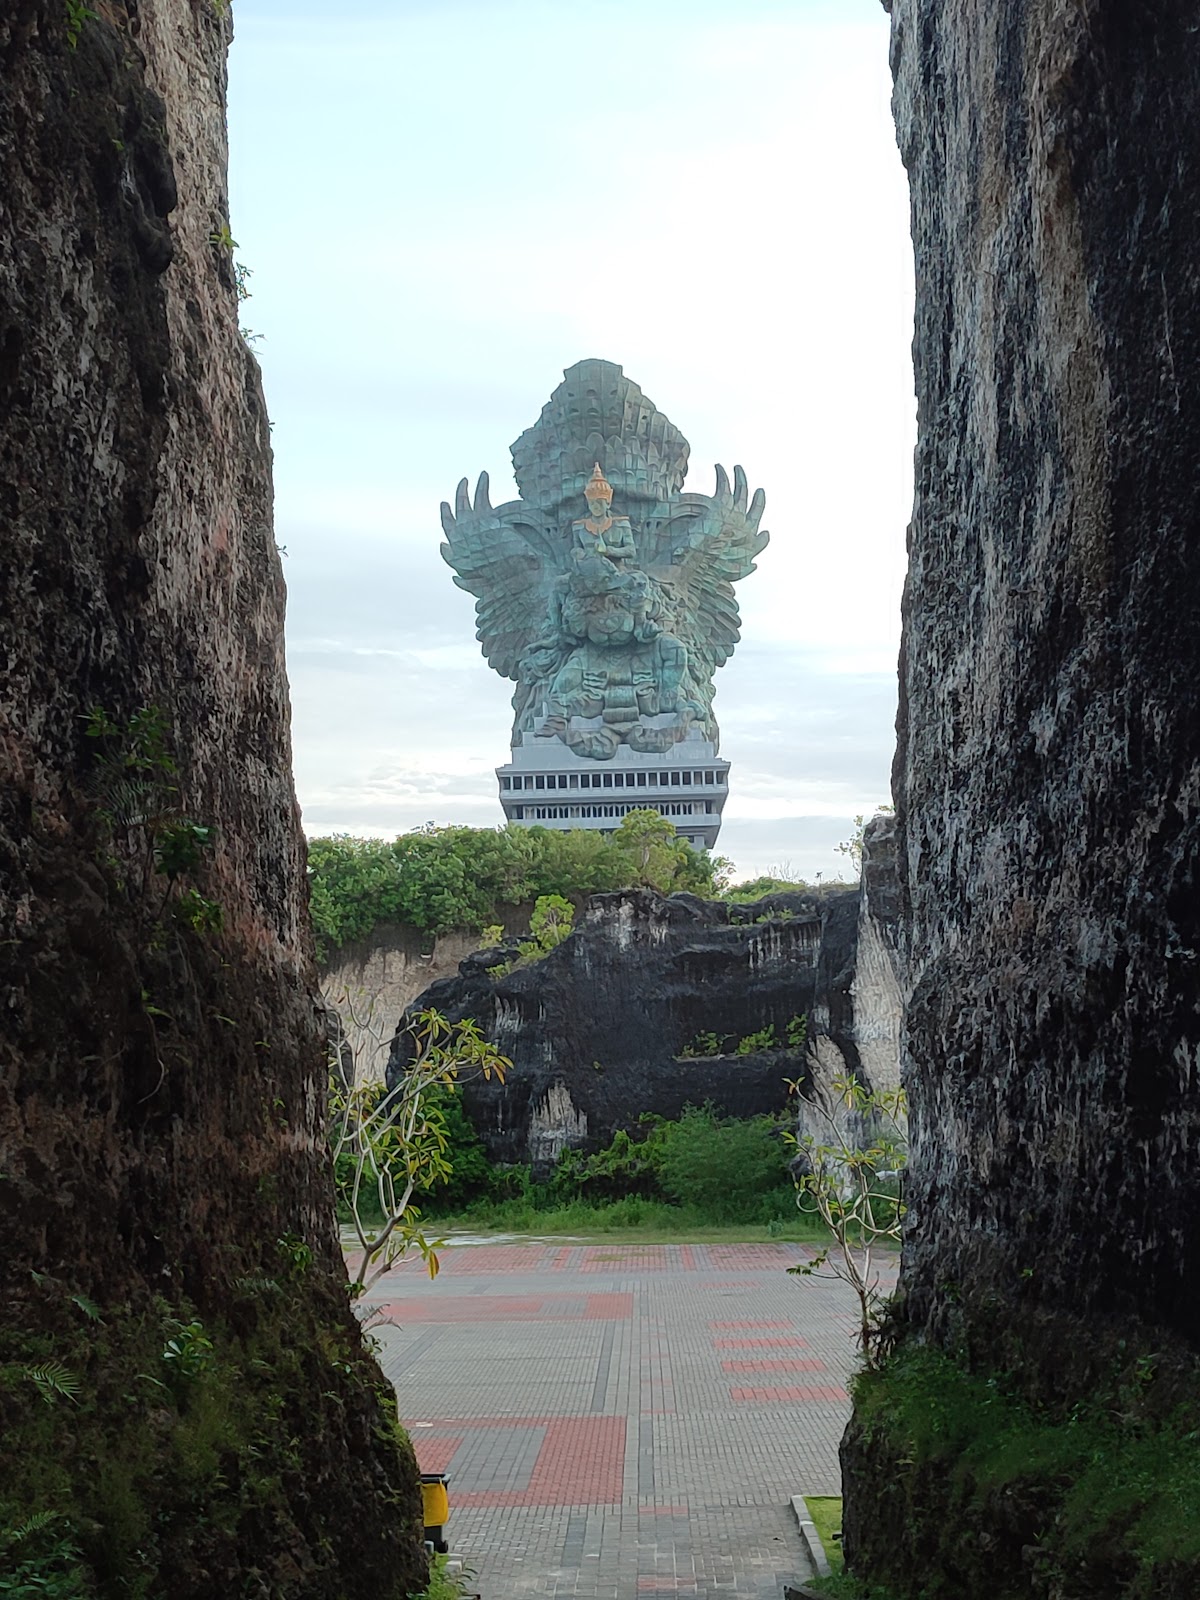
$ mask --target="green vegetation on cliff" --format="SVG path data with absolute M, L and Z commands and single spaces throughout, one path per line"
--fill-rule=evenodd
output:
M 363 1527 L 364 1567 L 378 1573 L 377 1594 L 398 1600 L 408 1589 L 394 1556 L 396 1529 L 417 1540 L 416 1468 L 409 1439 L 398 1423 L 395 1395 L 365 1352 L 343 1288 L 298 1241 L 287 1235 L 266 1251 L 274 1270 L 225 1285 L 226 1310 L 203 1308 L 176 1292 L 150 1301 L 96 1303 L 49 1274 L 32 1273 L 15 1289 L 0 1331 L 0 1419 L 4 1440 L 4 1469 L 0 1476 L 0 1596 L 65 1600 L 210 1594 L 343 1595 L 335 1540 L 363 1509 L 356 1488 L 327 1444 L 340 1428 L 352 1433 L 371 1473 L 388 1538 Z
M 633 1134 L 619 1129 L 608 1146 L 591 1154 L 565 1149 L 548 1179 L 535 1181 L 528 1167 L 494 1167 L 487 1161 L 481 1141 L 452 1093 L 430 1108 L 434 1117 L 444 1119 L 450 1177 L 433 1182 L 421 1200 L 427 1213 L 467 1225 L 543 1231 L 628 1229 L 644 1225 L 667 1229 L 743 1223 L 802 1233 L 822 1230 L 800 1214 L 778 1119 L 768 1116 L 745 1119 L 722 1118 L 710 1107 L 687 1107 L 677 1121 L 645 1114 Z
M 1090 1600 L 1099 1595 L 1125 1596 L 1129 1600 L 1191 1600 L 1200 1552 L 1200 1404 L 1193 1379 L 1152 1353 L 1138 1354 L 1120 1342 L 1113 1346 L 1111 1365 L 1091 1392 L 1055 1406 L 1029 1403 L 1018 1391 L 1019 1373 L 977 1372 L 926 1346 L 904 1344 L 877 1369 L 858 1374 L 852 1428 L 857 1456 L 877 1466 L 869 1501 L 854 1507 L 853 1527 L 847 1527 L 847 1558 L 860 1578 L 884 1585 L 901 1600 L 954 1600 L 985 1593 L 995 1600 Z
M 551 895 L 577 899 L 641 884 L 665 892 L 685 891 L 710 896 L 719 890 L 724 862 L 675 838 L 673 825 L 653 812 L 632 812 L 610 836 L 590 830 L 556 830 L 510 826 L 494 829 L 429 825 L 388 841 L 341 836 L 312 839 L 309 846 L 312 919 L 324 952 L 368 935 L 379 922 L 405 923 L 436 934 L 454 928 L 481 929 L 500 920 L 505 910 Z

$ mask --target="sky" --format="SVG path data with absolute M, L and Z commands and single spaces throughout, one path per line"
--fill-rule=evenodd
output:
M 719 846 L 739 875 L 838 876 L 854 816 L 890 799 L 900 609 L 915 432 L 911 366 L 912 272 L 906 185 L 890 122 L 886 16 L 877 0 L 339 0 L 235 0 L 230 75 L 230 222 L 252 291 L 242 321 L 254 334 L 273 423 L 277 542 L 284 548 L 296 783 L 307 832 L 389 836 L 424 823 L 500 824 L 494 768 L 507 759 L 512 685 L 487 668 L 475 639 L 474 605 L 440 558 L 439 502 L 486 468 L 494 505 L 516 496 L 508 447 L 535 420 L 566 367 L 588 356 L 617 361 L 691 441 L 688 490 L 712 493 L 715 463 L 741 464 L 766 495 L 771 542 L 739 590 L 743 643 L 716 679 L 722 754 L 734 764 Z

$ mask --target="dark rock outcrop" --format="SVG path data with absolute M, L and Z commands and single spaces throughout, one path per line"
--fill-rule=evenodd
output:
M 402 1596 L 423 1586 L 419 1500 L 410 1450 L 348 1306 L 324 1142 L 325 1050 L 316 1009 L 300 832 L 291 781 L 282 633 L 284 589 L 272 536 L 269 434 L 257 367 L 240 337 L 227 220 L 224 107 L 227 7 L 187 0 L 113 0 L 94 8 L 21 0 L 0 15 L 0 663 L 0 1254 L 4 1308 L 0 1329 L 0 1517 L 6 1530 L 43 1515 L 56 1519 L 0 1552 L 0 1564 L 21 1558 L 56 1592 L 122 1595 Z
M 901 1353 L 921 1346 L 1017 1388 L 1034 1408 L 1087 1410 L 1127 1372 L 1174 1371 L 1162 1388 L 1143 1380 L 1118 1403 L 1132 1436 L 1190 1387 L 1200 1335 L 1200 902 L 1196 881 L 1200 827 L 1200 466 L 1195 445 L 1200 418 L 1200 65 L 1194 4 L 1152 0 L 1137 7 L 1057 0 L 966 7 L 955 0 L 895 0 L 891 25 L 896 119 L 911 186 L 917 293 L 915 353 L 920 430 L 904 619 L 896 787 L 911 989 L 904 1046 L 914 1139 L 902 1311 L 892 1331 Z M 880 1434 L 861 1405 L 844 1448 L 847 1557 L 896 1594 L 1084 1595 L 1133 1593 L 1162 1596 L 1200 1591 L 1196 1563 L 1127 1547 L 1117 1527 L 1097 1532 L 1091 1572 L 1055 1522 L 1059 1481 L 1018 1502 L 995 1481 L 967 1507 L 965 1455 L 978 1422 L 961 1420 L 957 1456 L 910 1473 L 912 1440 Z M 971 1526 L 957 1557 L 936 1530 Z M 1122 1513 L 1131 1527 L 1139 1488 Z
M 495 952 L 484 952 L 461 963 L 460 976 L 431 986 L 410 1009 L 434 1008 L 453 1021 L 471 1018 L 514 1064 L 503 1086 L 476 1080 L 464 1086 L 464 1105 L 494 1160 L 546 1165 L 565 1144 L 591 1149 L 608 1142 L 616 1128 L 633 1128 L 643 1110 L 676 1118 L 686 1105 L 711 1101 L 725 1114 L 742 1117 L 783 1110 L 787 1080 L 804 1077 L 804 1053 L 784 1049 L 715 1056 L 689 1055 L 689 1047 L 701 1034 L 713 1034 L 730 1053 L 739 1041 L 772 1025 L 782 1045 L 790 1019 L 802 1014 L 853 1069 L 858 1063 L 851 993 L 859 899 L 857 887 L 814 895 L 778 894 L 746 906 L 636 890 L 592 897 L 574 934 L 536 965 L 494 976 Z M 404 1032 L 399 1033 L 388 1068 L 392 1077 L 406 1064 Z

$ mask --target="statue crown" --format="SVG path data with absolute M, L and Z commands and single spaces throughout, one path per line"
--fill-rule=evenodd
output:
M 594 466 L 592 475 L 585 489 L 585 496 L 588 500 L 601 499 L 611 503 L 613 496 L 613 489 L 604 476 L 598 461 Z

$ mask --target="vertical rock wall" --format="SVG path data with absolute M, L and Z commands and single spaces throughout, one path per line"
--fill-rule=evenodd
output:
M 54 0 L 17 0 L 0 15 L 0 988 L 0 1254 L 5 1310 L 0 1331 L 0 1523 L 7 1530 L 42 1512 L 57 1519 L 16 1546 L 0 1540 L 0 1565 L 27 1560 L 76 1594 L 407 1595 L 425 1581 L 414 1467 L 386 1385 L 363 1349 L 347 1304 L 323 1140 L 324 1049 L 315 1014 L 301 838 L 292 788 L 282 636 L 284 589 L 272 535 L 269 433 L 256 364 L 239 337 L 228 223 L 224 106 L 229 7 L 209 0 L 95 0 L 91 10 Z
M 975 1376 L 995 1375 L 1054 1416 L 1111 1394 L 1140 1351 L 1139 1400 L 1112 1401 L 1112 1411 L 1157 1427 L 1177 1399 L 1196 1395 L 1191 1364 L 1200 1336 L 1200 904 L 1195 880 L 1200 829 L 1200 293 L 1200 38 L 1195 4 L 1169 0 L 1124 5 L 1092 0 L 895 0 L 891 8 L 896 122 L 912 189 L 919 438 L 904 624 L 896 779 L 911 986 L 904 1050 L 915 1143 L 899 1349 L 941 1353 Z M 1136 1557 L 1112 1528 L 1107 1568 L 1089 1578 L 1055 1509 L 1061 1482 L 1030 1498 L 961 1501 L 974 1422 L 964 1423 L 956 1461 L 914 1468 L 909 1439 L 884 1437 L 887 1383 L 864 1390 L 845 1451 L 850 1559 L 905 1593 L 1195 1594 L 1196 1568 L 1152 1542 Z M 1136 1525 L 1137 1489 L 1122 1514 Z

